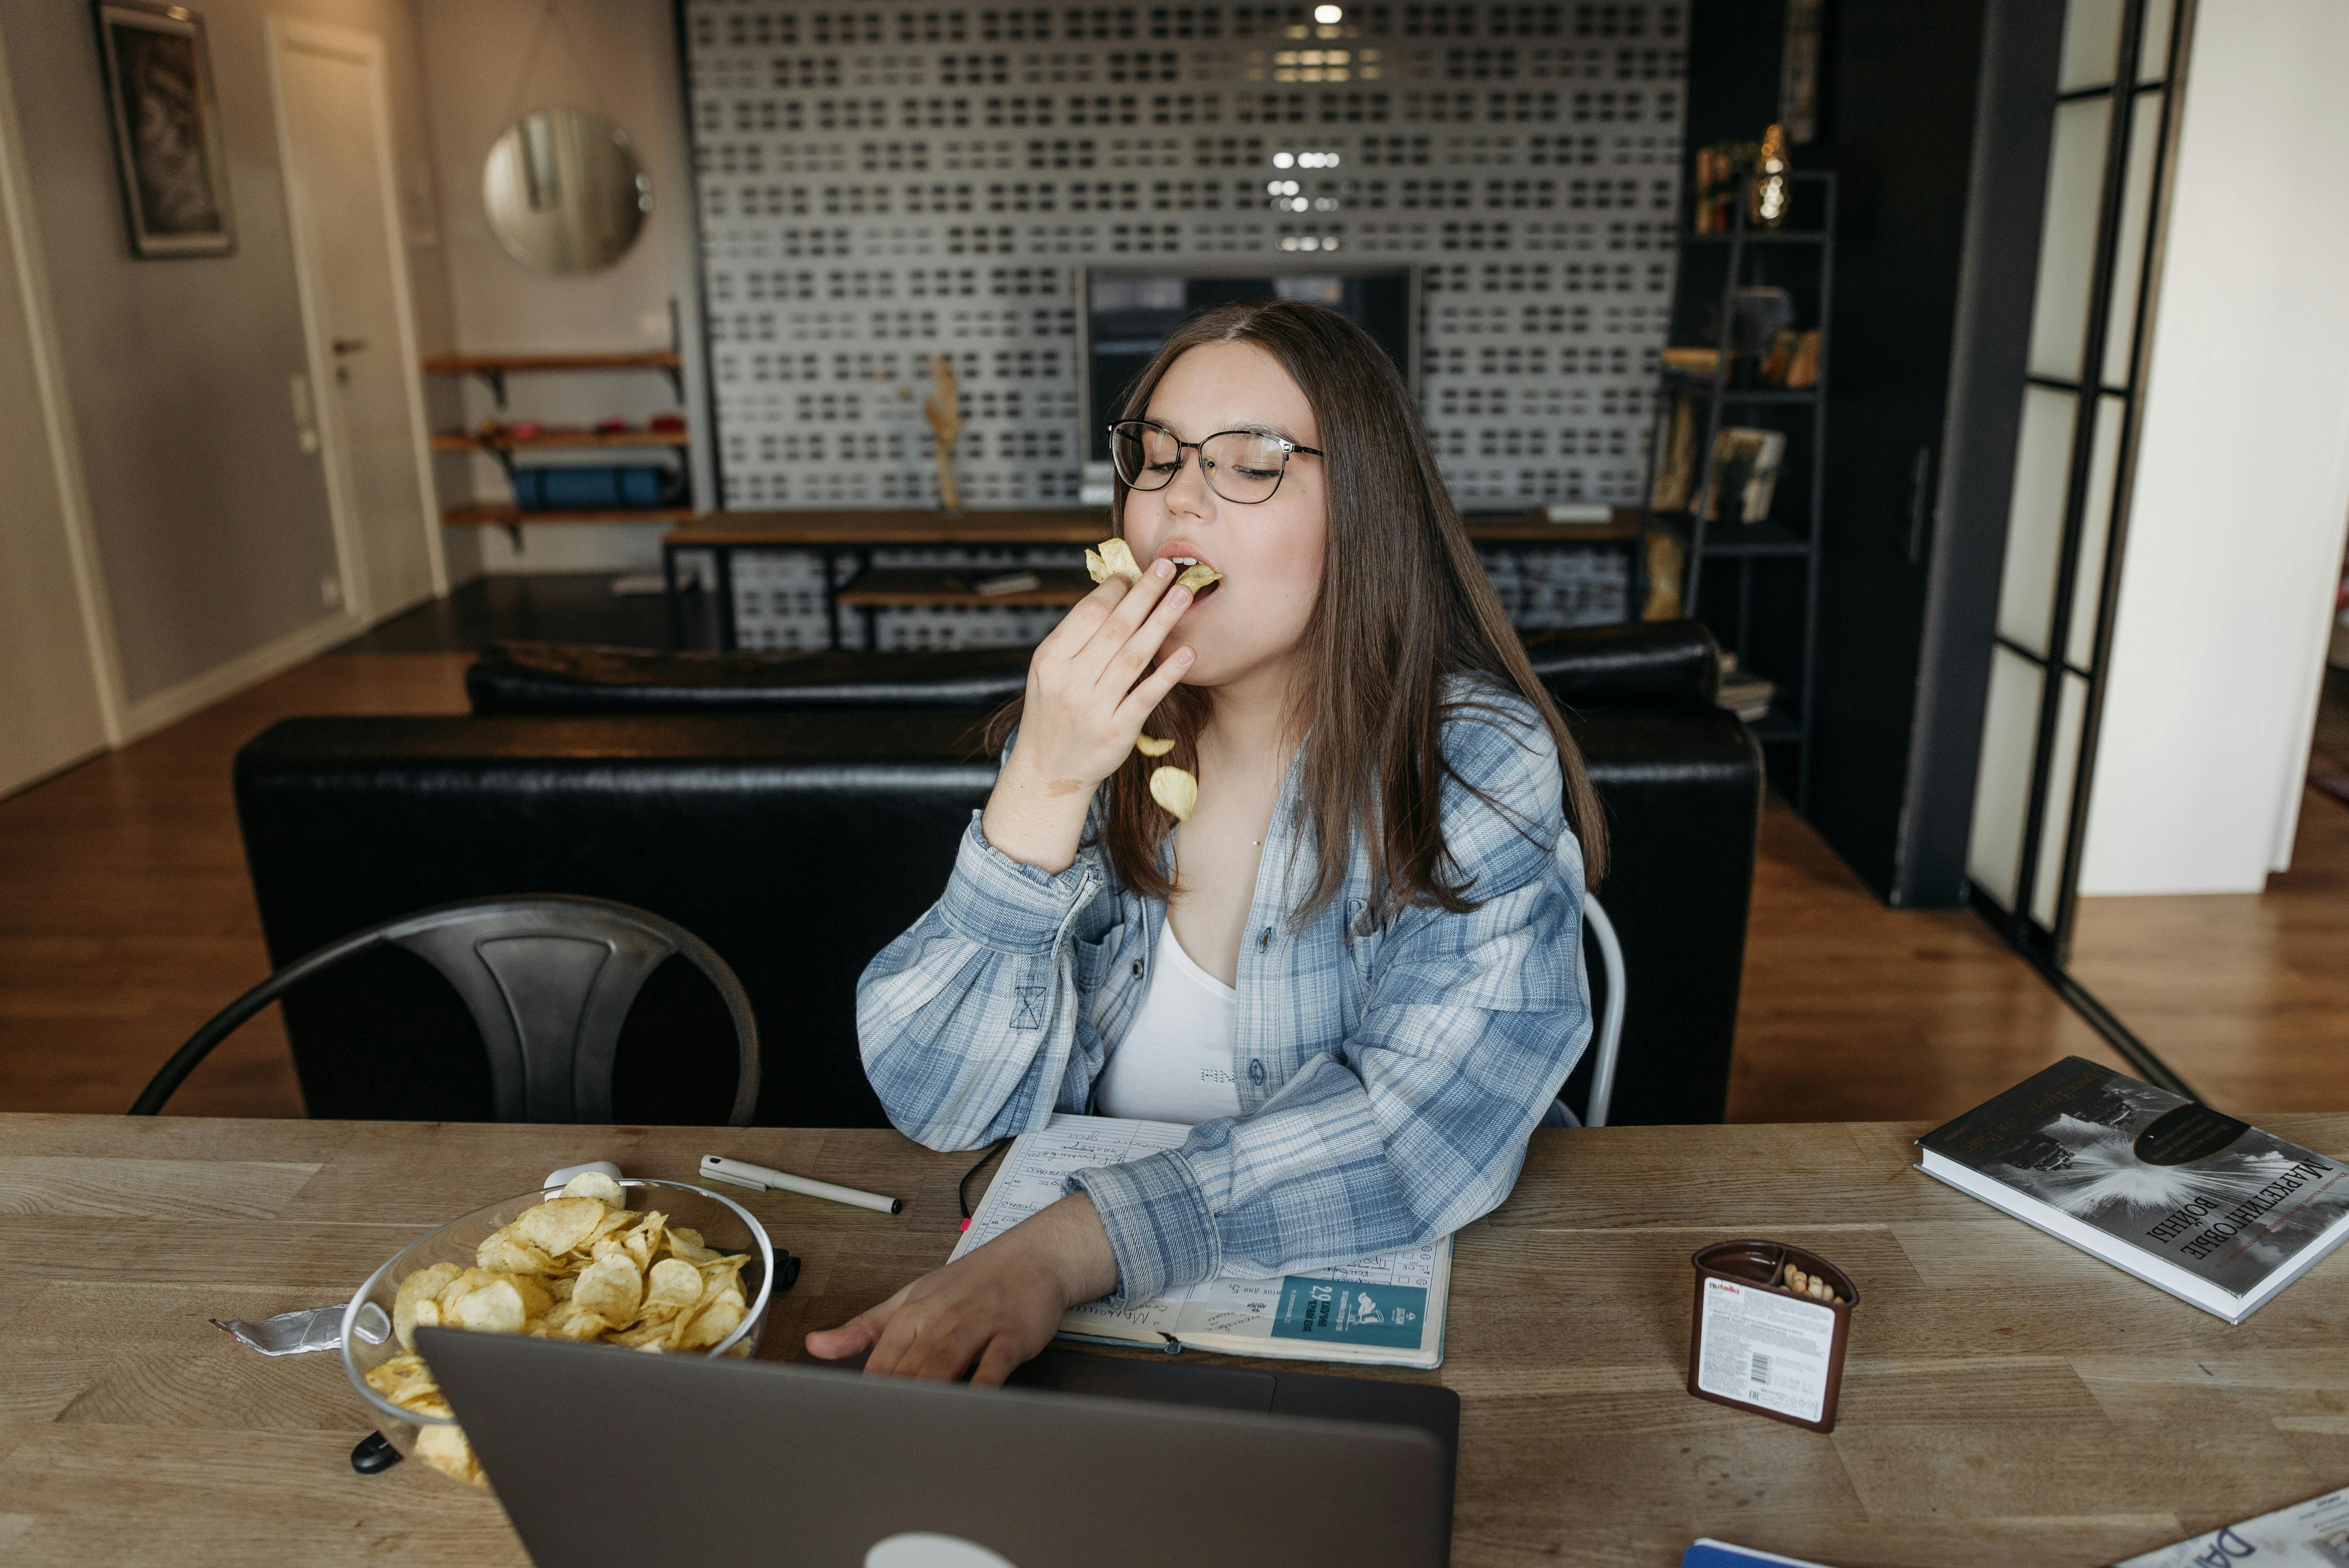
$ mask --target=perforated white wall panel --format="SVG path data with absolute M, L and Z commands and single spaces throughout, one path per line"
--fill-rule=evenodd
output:
M 1301 4 L 804 10 L 769 0 L 689 0 L 686 25 L 727 505 L 928 504 L 936 496 L 919 399 L 923 356 L 952 353 L 968 405 L 960 472 L 973 505 L 1071 500 L 1079 460 L 1071 265 L 1151 257 L 1412 259 L 1426 267 L 1425 412 L 1464 505 L 1636 498 L 1649 352 L 1661 345 L 1674 252 L 1684 13 L 1679 3 L 1359 5 L 1325 27 Z
M 1653 354 L 1667 329 L 1679 180 L 1685 9 L 1682 4 L 1346 4 L 1333 25 L 1302 4 L 1090 5 L 1014 8 L 870 4 L 809 9 L 768 0 L 688 0 L 685 22 L 723 500 L 728 508 L 935 505 L 924 359 L 953 355 L 967 418 L 957 468 L 966 506 L 1074 504 L 1081 457 L 1071 268 L 1151 260 L 1416 262 L 1423 267 L 1423 403 L 1448 480 L 1464 509 L 1516 508 L 1547 500 L 1637 500 Z

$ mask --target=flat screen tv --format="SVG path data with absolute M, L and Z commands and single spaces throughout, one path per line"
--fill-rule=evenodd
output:
M 1086 422 L 1089 457 L 1105 484 L 1109 453 L 1106 426 L 1115 418 L 1136 377 L 1179 324 L 1206 308 L 1230 302 L 1276 299 L 1301 301 L 1332 307 L 1361 325 L 1389 356 L 1416 394 L 1418 321 L 1417 270 L 1408 265 L 1343 267 L 1305 263 L 1289 272 L 1209 271 L 1193 265 L 1082 270 L 1078 276 L 1081 416 Z

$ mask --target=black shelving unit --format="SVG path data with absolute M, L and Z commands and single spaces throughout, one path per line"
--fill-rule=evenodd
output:
M 1742 668 L 1751 669 L 1756 563 L 1779 559 L 1802 562 L 1799 647 L 1795 670 L 1760 670 L 1777 685 L 1769 713 L 1749 726 L 1764 746 L 1790 753 L 1772 773 L 1783 780 L 1791 770 L 1795 810 L 1807 815 L 1825 479 L 1826 397 L 1830 359 L 1837 180 L 1831 171 L 1795 171 L 1790 223 L 1775 230 L 1749 227 L 1750 181 L 1735 204 L 1733 226 L 1727 232 L 1683 236 L 1683 271 L 1702 253 L 1725 249 L 1718 321 L 1723 348 L 1710 377 L 1664 369 L 1660 375 L 1642 500 L 1643 530 L 1663 531 L 1683 548 L 1682 613 L 1708 620 L 1719 640 L 1736 650 Z M 1716 529 L 1702 516 L 1701 504 L 1715 441 L 1729 415 L 1745 409 L 1807 410 L 1807 419 L 1786 433 L 1789 451 L 1781 467 L 1781 487 L 1807 450 L 1808 484 L 1798 526 L 1780 518 Z M 1736 289 L 1772 282 L 1789 249 L 1816 250 L 1816 327 L 1820 335 L 1816 382 L 1803 389 L 1747 383 L 1725 343 Z M 1704 413 L 1689 507 L 1660 511 L 1653 505 L 1657 469 L 1679 400 L 1692 396 L 1702 400 Z M 1710 562 L 1732 562 L 1737 574 L 1734 604 L 1725 630 L 1700 600 Z

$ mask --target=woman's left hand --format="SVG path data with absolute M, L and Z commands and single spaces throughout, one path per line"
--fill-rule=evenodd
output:
M 971 1368 L 975 1384 L 996 1385 L 1049 1345 L 1068 1308 L 1111 1293 L 1118 1274 L 1109 1241 L 1090 1197 L 1081 1192 L 1064 1198 L 958 1260 L 931 1273 L 840 1327 L 811 1333 L 806 1338 L 808 1353 L 821 1359 L 843 1359 L 869 1350 L 865 1372 L 952 1380 Z

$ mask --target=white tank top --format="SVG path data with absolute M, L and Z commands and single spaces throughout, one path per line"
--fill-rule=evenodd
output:
M 1237 1024 L 1237 991 L 1200 968 L 1179 944 L 1169 919 L 1163 927 L 1145 997 L 1123 1039 L 1113 1047 L 1096 1088 L 1096 1109 L 1109 1117 L 1192 1125 L 1240 1114 L 1233 1064 Z

